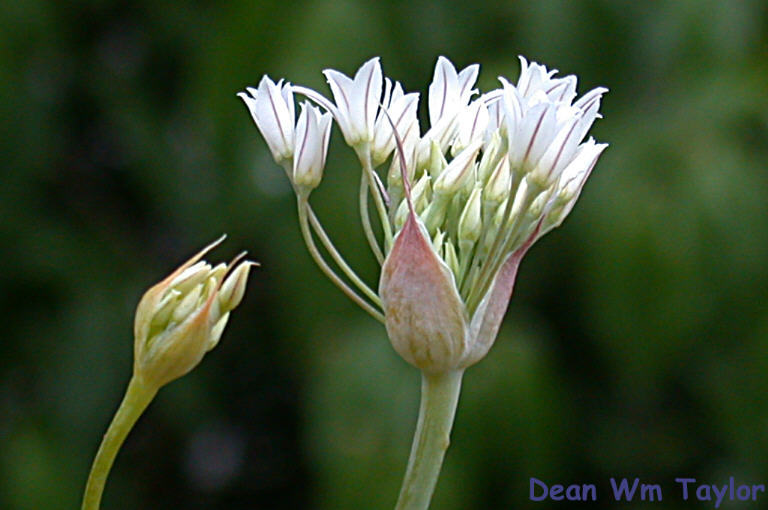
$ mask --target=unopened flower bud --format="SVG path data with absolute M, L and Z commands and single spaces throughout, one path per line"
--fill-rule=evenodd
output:
M 482 232 L 482 219 L 481 215 L 482 205 L 482 188 L 478 186 L 474 188 L 459 219 L 458 232 L 458 237 L 460 241 L 468 241 L 474 244 L 478 240 Z
M 485 187 L 484 200 L 495 205 L 499 204 L 509 195 L 510 191 L 511 178 L 509 166 L 509 162 L 507 158 L 501 158 L 498 163 L 496 168 L 491 175 Z
M 147 291 L 142 298 L 137 308 L 134 329 L 135 338 L 134 353 L 134 375 L 150 386 L 158 388 L 187 373 L 198 364 L 206 352 L 216 345 L 228 320 L 229 312 L 238 305 L 243 296 L 250 267 L 255 263 L 248 261 L 228 265 L 221 264 L 213 267 L 200 259 L 210 250 L 221 242 L 222 238 L 201 251 L 164 280 Z
M 431 197 L 432 191 L 430 184 L 431 178 L 426 172 L 414 186 L 411 193 L 415 211 L 420 214 L 427 206 Z M 409 212 L 407 201 L 402 201 L 396 214 L 395 223 L 398 228 L 404 225 Z
M 448 165 L 448 163 L 439 144 L 435 141 L 431 141 L 430 148 L 429 159 L 427 164 L 427 168 L 429 173 L 433 179 L 436 179 Z
M 423 215 L 423 220 L 428 231 L 431 234 L 435 233 L 439 227 L 443 225 L 451 198 L 444 195 L 433 194 L 433 198 L 426 208 Z
M 485 184 L 494 170 L 497 166 L 499 161 L 503 159 L 505 149 L 503 140 L 498 129 L 492 133 L 487 144 L 483 149 L 483 153 L 478 166 L 478 180 Z
M 476 157 L 482 144 L 482 141 L 475 141 L 455 157 L 435 181 L 433 188 L 436 194 L 452 195 L 464 188 L 471 179 Z
M 458 256 L 457 251 L 454 244 L 449 240 L 444 243 L 444 258 L 445 262 L 450 269 L 455 279 L 455 275 L 459 274 L 460 265 Z

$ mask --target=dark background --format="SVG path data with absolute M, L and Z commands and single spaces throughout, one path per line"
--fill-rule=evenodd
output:
M 76 509 L 92 457 L 131 374 L 133 312 L 142 292 L 223 231 L 230 237 L 209 259 L 225 260 L 244 248 L 262 262 L 221 343 L 193 373 L 163 389 L 118 456 L 103 501 L 105 509 L 393 508 L 405 466 L 417 409 L 419 374 L 394 355 L 382 327 L 344 298 L 315 268 L 300 240 L 292 193 L 235 93 L 266 74 L 326 91 L 320 70 L 331 67 L 350 74 L 370 56 L 381 55 L 385 72 L 411 90 L 426 91 L 437 55 L 445 54 L 459 66 L 481 63 L 480 89 L 489 90 L 499 74 L 517 79 L 519 54 L 580 77 L 580 93 L 602 84 L 610 88 L 593 135 L 609 145 L 565 226 L 546 237 L 527 255 L 502 333 L 487 359 L 468 371 L 447 462 L 434 499 L 434 509 L 546 508 L 527 501 L 528 477 L 563 483 L 596 483 L 601 500 L 593 508 L 611 508 L 608 477 L 637 477 L 663 485 L 665 500 L 652 508 L 684 508 L 673 478 L 687 475 L 711 483 L 768 483 L 768 9 L 764 1 L 560 1 L 518 2 L 417 0 L 371 3 L 347 0 L 231 2 L 24 1 L 0 3 L 0 150 L 4 156 L 0 197 L 0 233 L 2 237 L 0 371 L 0 509 Z M 356 215 L 357 167 L 335 130 L 325 180 L 312 202 L 349 259 L 368 281 L 375 280 L 375 263 L 366 249 Z

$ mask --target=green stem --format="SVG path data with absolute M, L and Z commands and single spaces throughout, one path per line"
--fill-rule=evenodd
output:
M 82 510 L 98 510 L 107 478 L 116 456 L 126 437 L 138 419 L 157 393 L 157 389 L 148 387 L 134 376 L 129 383 L 124 397 L 102 441 L 93 463 L 88 479 L 83 497 Z
M 322 244 L 337 265 L 341 268 L 344 273 L 357 287 L 362 292 L 374 303 L 381 308 L 381 301 L 378 295 L 362 281 L 354 271 L 347 263 L 335 247 L 308 202 L 305 201 L 310 223 L 314 231 L 320 239 Z
M 364 171 L 368 177 L 368 183 L 371 195 L 373 196 L 375 208 L 377 209 L 384 236 L 385 253 L 389 251 L 393 242 L 393 235 L 386 206 L 383 199 L 374 175 L 375 171 L 372 165 L 370 151 L 366 150 L 364 155 L 361 159 Z
M 301 232 L 308 250 L 310 254 L 318 266 L 329 279 L 346 295 L 359 306 L 377 320 L 383 323 L 385 322 L 384 315 L 378 310 L 367 302 L 345 283 L 333 270 L 321 255 L 314 241 L 310 228 L 308 217 L 308 204 L 304 198 L 298 197 L 297 203 L 299 220 Z
M 439 374 L 422 374 L 422 392 L 419 416 L 408 465 L 399 497 L 395 510 L 427 510 L 441 469 L 443 459 L 450 442 L 450 435 L 460 392 L 463 369 Z
M 369 187 L 368 182 L 369 178 L 365 171 L 361 176 L 361 181 L 359 193 L 359 205 L 362 225 L 367 240 L 371 249 L 379 264 L 382 265 L 384 260 L 384 256 L 382 252 L 372 228 L 368 206 L 368 199 Z

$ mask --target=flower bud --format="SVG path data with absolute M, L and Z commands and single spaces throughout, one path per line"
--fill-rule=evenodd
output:
M 504 156 L 506 148 L 505 143 L 498 129 L 490 135 L 487 143 L 483 149 L 483 153 L 478 166 L 478 180 L 485 184 L 501 159 L 506 159 Z
M 443 257 L 446 264 L 451 271 L 455 278 L 459 274 L 460 266 L 459 258 L 457 252 L 455 245 L 448 239 L 444 244 L 444 252 Z
M 448 163 L 438 143 L 431 140 L 429 158 L 427 165 L 428 172 L 429 172 L 433 179 L 436 179 L 448 165 Z
M 421 214 L 421 213 L 427 206 L 430 200 L 432 192 L 430 184 L 431 178 L 426 172 L 414 186 L 411 193 L 414 207 L 417 213 Z M 395 223 L 398 228 L 404 225 L 409 212 L 408 204 L 407 201 L 402 201 L 396 213 Z
M 482 145 L 482 141 L 475 141 L 455 157 L 435 181 L 433 188 L 436 194 L 452 195 L 465 187 L 472 177 L 472 173 L 476 157 Z
M 239 258 L 229 265 L 220 264 L 214 267 L 200 259 L 210 250 L 221 242 L 222 238 L 204 249 L 162 281 L 147 291 L 142 298 L 137 308 L 134 329 L 134 375 L 149 385 L 158 388 L 186 374 L 198 364 L 206 352 L 217 344 L 229 317 L 229 313 L 242 300 L 250 268 L 255 263 L 247 261 L 238 264 Z
M 501 203 L 510 193 L 511 176 L 509 166 L 509 162 L 507 158 L 501 158 L 495 169 L 491 175 L 486 185 L 484 195 L 484 200 L 495 205 Z
M 482 204 L 482 188 L 477 185 L 472 192 L 459 219 L 458 232 L 458 237 L 460 241 L 468 241 L 474 244 L 478 240 L 482 232 L 482 220 L 481 216 Z

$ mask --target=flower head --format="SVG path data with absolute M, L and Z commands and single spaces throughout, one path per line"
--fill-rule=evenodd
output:
M 158 388 L 187 373 L 195 367 L 207 352 L 217 345 L 229 318 L 230 312 L 239 304 L 243 297 L 250 269 L 256 263 L 249 261 L 240 262 L 242 255 L 228 265 L 223 263 L 213 266 L 200 259 L 222 241 L 223 237 L 202 250 L 162 281 L 151 288 L 144 294 L 137 308 L 134 327 L 135 340 L 134 351 L 134 374 L 147 384 Z
M 349 268 L 306 205 L 299 205 L 304 234 L 311 252 L 325 272 L 353 299 L 385 324 L 394 348 L 408 361 L 423 370 L 437 372 L 465 368 L 481 359 L 492 345 L 509 301 L 517 269 L 524 254 L 541 236 L 562 223 L 569 214 L 605 145 L 584 138 L 599 114 L 600 100 L 607 89 L 599 87 L 577 99 L 575 76 L 557 77 L 557 72 L 520 57 L 521 71 L 516 84 L 500 77 L 501 88 L 476 96 L 477 64 L 458 71 L 446 57 L 438 57 L 428 95 L 429 129 L 421 130 L 416 119 L 418 95 L 405 93 L 399 83 L 383 78 L 378 58 L 365 62 L 353 79 L 333 70 L 326 71 L 334 102 L 309 88 L 293 86 L 293 91 L 302 94 L 332 114 L 347 141 L 361 160 L 361 217 L 368 241 L 382 266 L 377 293 L 371 289 Z M 334 274 L 313 245 L 311 228 L 348 278 L 367 297 L 366 301 Z M 371 225 L 366 191 L 372 196 L 384 238 L 380 243 Z M 375 169 L 391 160 L 384 180 Z

